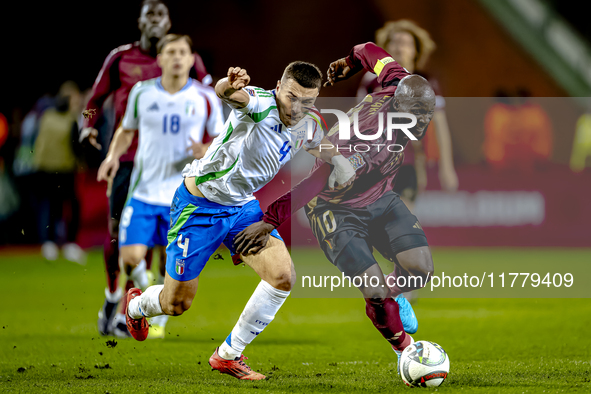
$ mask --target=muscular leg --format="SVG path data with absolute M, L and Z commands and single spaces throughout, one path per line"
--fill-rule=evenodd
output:
M 162 307 L 162 311 L 167 315 L 177 316 L 182 314 L 190 308 L 198 287 L 198 277 L 192 280 L 183 282 L 175 280 L 166 273 L 162 292 L 160 295 L 160 303 Z
M 223 359 L 232 360 L 240 356 L 246 346 L 252 342 L 272 321 L 278 311 L 289 295 L 296 278 L 294 266 L 284 243 L 277 238 L 271 237 L 266 247 L 255 255 L 240 257 L 248 265 L 261 277 L 261 281 L 246 305 L 237 323 L 230 334 L 219 348 L 219 354 Z
M 295 283 L 296 277 L 294 266 L 288 251 L 283 241 L 271 236 L 265 248 L 255 255 L 241 256 L 241 260 L 243 261 L 256 272 L 263 281 L 265 281 L 278 290 L 291 291 L 292 287 Z
M 358 235 L 349 239 L 346 243 L 335 240 L 334 244 L 345 244 L 344 248 L 339 253 L 334 263 L 347 277 L 361 276 L 369 286 L 362 285 L 359 289 L 363 294 L 366 304 L 366 313 L 376 328 L 395 350 L 402 350 L 410 343 L 411 339 L 405 332 L 399 313 L 399 307 L 397 302 L 389 296 L 389 290 L 384 279 L 383 273 L 373 255 L 371 246 L 367 240 Z M 370 283 L 377 283 L 369 280 L 374 276 L 378 279 L 377 286 L 371 286 Z M 349 237 L 346 233 L 334 235 L 336 236 Z M 359 272 L 360 268 L 367 267 L 363 271 Z
M 135 285 L 141 289 L 145 289 L 149 286 L 146 270 L 146 266 L 145 257 L 148 250 L 147 246 L 139 244 L 131 245 L 120 247 L 120 255 L 125 272 Z
M 389 274 L 386 281 L 392 292 L 392 295 L 395 296 L 401 293 L 419 289 L 426 285 L 434 273 L 434 266 L 429 246 L 423 246 L 398 253 L 395 258 L 397 265 L 394 271 Z M 405 278 L 404 280 L 397 278 Z
M 128 309 L 129 316 L 133 319 L 139 319 L 143 316 L 148 317 L 153 317 L 165 314 L 167 315 L 178 316 L 182 314 L 190 308 L 198 287 L 198 277 L 188 281 L 178 281 L 172 278 L 166 273 L 164 285 L 157 285 L 148 287 L 144 293 L 130 301 Z

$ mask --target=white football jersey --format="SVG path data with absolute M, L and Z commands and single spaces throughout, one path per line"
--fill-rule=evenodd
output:
M 130 183 L 129 196 L 146 203 L 155 205 L 170 206 L 176 189 L 183 179 L 181 174 L 184 164 L 190 160 L 191 153 L 186 149 L 192 145 L 190 139 L 200 143 L 206 131 L 212 137 L 217 136 L 222 129 L 223 123 L 221 102 L 212 88 L 190 79 L 182 89 L 173 95 L 162 88 L 161 77 L 136 83 L 130 92 L 126 112 L 121 124 L 124 129 L 137 129 L 139 133 L 139 142 Z
M 243 89 L 249 94 L 250 101 L 245 108 L 233 109 L 225 124 L 221 134 L 214 140 L 203 159 L 194 161 L 183 170 L 183 177 L 196 177 L 197 187 L 208 200 L 224 205 L 233 206 L 241 206 L 254 199 L 253 193 L 259 190 L 272 179 L 287 162 L 305 145 L 310 149 L 319 145 L 323 137 L 322 129 L 314 117 L 307 115 L 294 127 L 288 128 L 280 120 L 274 91 L 267 91 L 257 87 L 249 86 Z M 313 130 L 313 139 L 307 140 L 308 127 Z

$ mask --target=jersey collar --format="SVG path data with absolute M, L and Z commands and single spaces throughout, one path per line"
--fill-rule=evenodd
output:
M 187 89 L 192 85 L 193 81 L 193 79 L 189 77 L 186 84 L 176 93 L 175 94 L 179 93 Z M 161 81 L 161 77 L 158 77 L 156 80 L 156 87 L 160 90 L 165 92 L 169 94 L 163 87 Z

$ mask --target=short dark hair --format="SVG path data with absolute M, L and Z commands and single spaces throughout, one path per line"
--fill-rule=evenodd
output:
M 141 4 L 141 8 L 142 8 L 147 5 L 154 5 L 161 4 L 168 8 L 168 7 L 165 1 L 163 0 L 143 0 Z
M 300 61 L 294 61 L 287 66 L 284 71 L 284 75 L 286 78 L 290 78 L 294 80 L 304 88 L 316 88 L 320 90 L 322 83 L 322 73 L 318 67 L 311 63 Z
M 159 40 L 156 47 L 157 49 L 157 53 L 160 54 L 162 50 L 167 44 L 184 39 L 188 44 L 192 51 L 193 44 L 191 39 L 188 35 L 168 34 L 167 34 Z

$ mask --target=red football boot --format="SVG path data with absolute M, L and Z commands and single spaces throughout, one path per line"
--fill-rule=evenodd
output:
M 252 371 L 250 367 L 245 364 L 243 360 L 248 359 L 242 354 L 239 359 L 229 360 L 224 359 L 218 355 L 218 349 L 217 347 L 212 356 L 210 357 L 209 362 L 210 366 L 214 369 L 220 371 L 220 374 L 228 374 L 242 380 L 262 380 L 266 378 L 266 376 L 256 372 Z
M 128 314 L 128 309 L 130 301 L 136 297 L 142 294 L 141 290 L 137 288 L 131 288 L 127 293 L 127 302 L 125 310 L 126 323 L 128 330 L 132 337 L 138 341 L 143 341 L 147 339 L 149 331 L 149 326 L 146 317 L 142 317 L 141 319 L 132 319 Z

